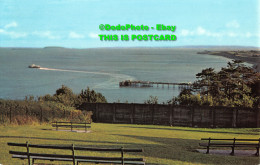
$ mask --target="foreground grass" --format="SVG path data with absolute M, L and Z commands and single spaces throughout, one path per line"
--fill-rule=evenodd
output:
M 16 148 L 7 146 L 7 142 L 19 142 L 23 143 L 27 141 L 33 144 L 72 144 L 97 147 L 115 147 L 117 148 L 122 146 L 128 148 L 143 148 L 145 152 L 140 154 L 140 155 L 146 159 L 146 163 L 152 165 L 163 165 L 186 164 L 222 164 L 251 165 L 260 164 L 259 157 L 254 157 L 244 156 L 244 157 L 216 155 L 208 155 L 195 152 L 195 149 L 200 148 L 198 145 L 201 137 L 224 138 L 259 138 L 259 128 L 237 129 L 209 129 L 199 128 L 177 127 L 146 125 L 107 124 L 93 123 L 91 128 L 92 132 L 90 133 L 81 133 L 57 131 L 53 131 L 50 125 L 24 126 L 0 126 L 0 164 L 26 164 L 27 160 L 12 159 L 8 151 Z M 47 153 L 51 150 L 35 149 L 31 149 L 31 151 L 40 152 L 44 151 Z M 64 154 L 66 153 L 71 154 L 67 151 L 53 150 L 57 153 Z M 93 155 L 105 155 L 98 153 L 90 153 Z M 61 163 L 59 162 L 55 162 L 45 161 L 48 163 Z M 112 153 L 108 153 L 109 156 L 116 156 Z M 135 155 L 133 155 L 139 157 L 141 156 Z

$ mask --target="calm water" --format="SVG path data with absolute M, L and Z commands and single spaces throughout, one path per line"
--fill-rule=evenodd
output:
M 160 102 L 169 100 L 173 96 L 177 96 L 179 92 L 178 88 L 173 89 L 168 87 L 162 88 L 119 88 L 118 81 L 129 80 L 141 80 L 152 81 L 175 82 L 191 82 L 195 80 L 195 74 L 208 67 L 212 67 L 218 70 L 222 67 L 224 67 L 229 59 L 222 57 L 196 54 L 199 49 L 194 49 L 166 48 L 162 49 L 134 48 L 128 49 L 124 48 L 118 49 L 71 49 L 55 48 L 33 49 L 22 49 L 0 48 L 0 98 L 19 99 L 24 99 L 25 96 L 30 95 L 39 96 L 47 94 L 54 94 L 56 90 L 63 84 L 73 89 L 74 92 L 79 93 L 81 89 L 85 89 L 88 86 L 103 94 L 109 102 L 119 101 L 137 102 L 141 103 L 148 99 L 150 95 L 158 96 Z M 32 64 L 40 65 L 43 69 L 31 69 L 27 67 Z

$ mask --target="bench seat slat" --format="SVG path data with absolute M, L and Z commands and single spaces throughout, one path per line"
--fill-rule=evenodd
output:
M 72 125 L 72 128 L 91 128 L 91 126 L 90 126 L 86 125 L 88 126 L 80 125 Z M 52 125 L 52 127 L 66 127 L 71 128 L 71 125 L 59 125 L 55 126 L 57 125 Z
M 35 160 L 39 159 L 37 160 L 48 160 L 53 161 L 51 160 L 60 161 L 73 161 L 72 157 L 71 159 L 69 158 L 59 158 L 45 157 L 35 156 L 31 156 L 30 158 Z M 28 157 L 24 155 L 13 155 L 12 158 L 29 159 L 28 158 Z
M 12 158 L 18 158 L 23 159 L 27 159 L 28 157 L 24 155 L 12 155 Z
M 73 161 L 73 159 L 63 158 L 59 158 L 45 157 L 35 156 L 31 156 L 31 159 L 38 160 L 42 160 L 59 161 Z M 86 160 L 78 159 L 77 162 L 83 162 L 102 163 L 106 163 L 121 164 L 121 161 L 114 161 L 98 160 Z M 145 162 L 139 161 L 124 161 L 125 164 L 130 164 L 141 165 L 145 165 Z M 27 159 L 28 157 L 24 155 L 13 155 L 12 158 Z
M 80 122 L 52 122 L 52 124 L 61 123 L 65 123 L 72 124 L 70 123 L 75 124 L 90 124 L 92 123 Z
M 29 147 L 32 148 L 41 148 L 56 149 L 66 149 L 71 150 L 71 146 L 67 145 L 58 145 L 60 146 L 54 145 L 41 145 L 29 144 Z M 26 144 L 22 143 L 8 143 L 9 146 L 13 146 L 26 147 Z
M 120 164 L 123 162 L 119 161 L 103 161 L 89 160 L 76 160 L 79 162 L 83 162 L 98 163 L 107 163 Z M 124 164 L 130 164 L 141 165 L 145 165 L 145 162 L 138 162 L 128 161 L 124 161 Z
M 104 157 L 88 156 L 77 156 L 76 154 L 75 159 L 79 159 L 94 160 L 113 160 L 117 161 L 118 159 L 120 162 L 121 158 L 122 157 Z M 55 157 L 62 158 L 73 158 L 73 156 L 72 155 L 68 155 L 52 154 L 45 154 L 33 153 L 29 153 L 30 156 L 41 157 L 46 157 L 57 158 Z M 10 151 L 9 152 L 10 154 L 17 155 L 27 155 L 27 152 Z M 125 161 L 143 161 L 143 158 L 124 158 Z
M 211 139 L 207 138 L 201 138 L 201 140 L 211 140 L 224 141 L 233 141 L 234 139 L 217 139 L 209 138 Z M 259 139 L 235 139 L 237 141 L 259 141 Z
M 118 148 L 99 148 L 87 147 L 75 146 L 74 149 L 76 150 L 93 151 L 105 151 L 118 152 L 123 150 L 123 152 L 143 152 L 143 149 L 130 149 L 122 148 L 124 149 Z M 57 149 L 66 149 L 71 150 L 71 145 L 41 145 L 29 144 L 29 147 L 32 148 L 40 148 Z M 13 146 L 26 147 L 26 144 L 22 143 L 9 143 L 11 142 L 7 143 L 9 146 Z
M 210 146 L 214 147 L 213 146 L 223 147 L 221 146 L 226 147 L 230 147 L 228 146 L 233 147 L 231 146 L 240 147 L 250 147 L 255 146 L 256 147 L 260 145 L 256 144 L 248 144 L 250 143 L 246 144 L 245 143 L 241 144 L 237 143 L 238 144 L 234 143 L 236 144 L 230 143 L 210 143 L 210 145 L 207 143 L 201 143 L 198 145 L 203 146 L 207 146 L 205 147 Z
M 134 149 L 136 148 L 131 149 L 123 148 L 124 149 L 118 148 L 101 148 L 85 147 L 75 146 L 74 149 L 76 150 L 93 151 L 105 151 L 118 152 L 123 150 L 123 152 L 143 152 L 143 149 Z M 41 148 L 58 149 L 66 149 L 71 150 L 71 145 L 41 145 L 33 144 L 29 144 L 29 147 L 32 148 Z M 26 144 L 22 143 L 6 143 L 10 146 L 26 147 Z

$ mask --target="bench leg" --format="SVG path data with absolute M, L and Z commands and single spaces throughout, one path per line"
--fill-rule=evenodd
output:
M 234 156 L 234 147 L 230 147 L 232 148 L 232 153 L 231 151 L 230 155 Z
M 209 146 L 207 146 L 207 150 L 206 154 L 209 154 Z
M 257 151 L 256 150 L 255 156 L 259 156 L 259 147 L 256 147 Z

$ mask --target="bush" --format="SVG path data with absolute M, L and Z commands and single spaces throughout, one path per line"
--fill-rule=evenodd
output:
M 144 104 L 158 104 L 158 97 L 156 96 L 150 96 L 149 99 L 144 101 Z
M 55 121 L 74 121 L 87 122 L 91 122 L 91 118 L 92 112 L 83 112 L 79 110 L 77 110 L 73 107 L 69 107 L 62 104 L 58 102 L 48 101 L 30 101 L 26 100 L 22 101 L 4 100 L 0 100 L 0 123 L 3 124 L 15 124 L 19 125 L 30 124 L 43 123 L 47 123 Z

